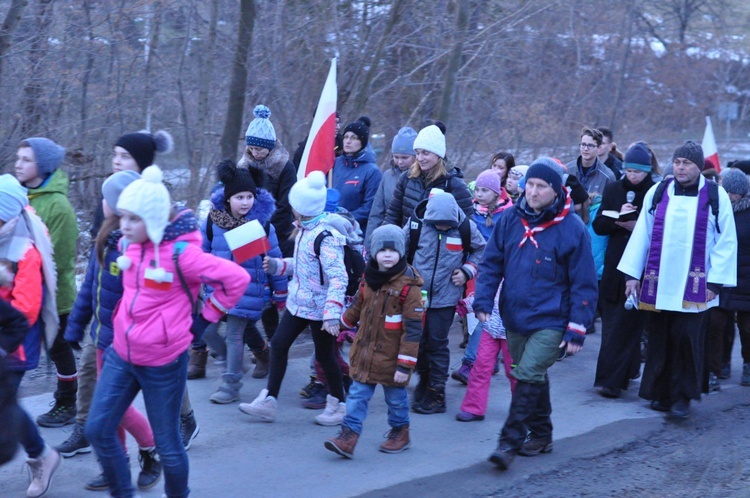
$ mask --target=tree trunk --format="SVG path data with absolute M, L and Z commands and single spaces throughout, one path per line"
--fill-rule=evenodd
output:
M 229 91 L 228 104 L 225 123 L 220 143 L 222 157 L 234 159 L 237 153 L 237 146 L 238 138 L 241 133 L 245 103 L 245 96 L 248 73 L 247 64 L 251 46 L 255 15 L 255 7 L 254 0 L 240 0 L 240 18 L 237 42 L 232 67 L 232 74 Z
M 23 136 L 38 135 L 45 133 L 40 129 L 42 116 L 45 111 L 42 105 L 43 86 L 41 78 L 41 66 L 46 50 L 50 24 L 52 20 L 53 0 L 39 0 L 38 9 L 35 15 L 37 21 L 38 31 L 31 41 L 28 58 L 29 76 L 23 91 L 23 107 L 24 115 L 21 128 Z
M 12 0 L 10 7 L 0 29 L 0 82 L 2 82 L 2 66 L 4 59 L 4 57 L 8 52 L 11 46 L 12 38 L 19 24 L 24 11 L 28 3 L 28 0 Z
M 153 4 L 152 10 L 146 13 L 146 31 L 145 35 L 147 42 L 144 48 L 145 72 L 144 70 L 145 95 L 145 127 L 147 131 L 151 131 L 152 112 L 153 90 L 151 72 L 153 65 L 154 56 L 157 48 L 161 21 L 161 2 L 158 1 Z
M 455 100 L 456 86 L 456 81 L 461 63 L 463 48 L 468 26 L 469 18 L 469 0 L 457 0 L 458 8 L 454 46 L 449 59 L 441 101 L 441 106 L 437 117 L 442 121 L 447 122 L 449 118 L 451 109 Z

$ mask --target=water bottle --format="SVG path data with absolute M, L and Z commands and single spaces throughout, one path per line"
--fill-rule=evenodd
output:
M 627 310 L 631 310 L 639 308 L 638 307 L 638 301 L 635 295 L 631 293 L 627 298 L 624 304 L 624 308 Z
M 429 302 L 428 295 L 428 291 L 424 290 L 422 290 L 421 293 L 422 302 L 423 306 L 425 309 L 428 308 Z

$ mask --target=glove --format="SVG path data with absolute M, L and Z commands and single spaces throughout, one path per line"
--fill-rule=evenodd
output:
M 335 337 L 339 336 L 340 328 L 340 324 L 338 319 L 334 319 L 332 320 L 325 320 L 322 327 L 324 330 Z
M 271 275 L 276 275 L 278 268 L 279 264 L 278 263 L 278 259 L 266 256 L 264 259 L 264 271 Z
M 356 332 L 355 330 L 347 329 L 340 332 L 337 338 L 337 342 L 342 343 L 345 341 L 349 343 L 353 343 L 353 342 Z
M 206 329 L 211 322 L 204 318 L 202 314 L 199 314 L 193 318 L 193 323 L 190 328 L 190 332 L 194 335 L 194 340 L 200 340 Z

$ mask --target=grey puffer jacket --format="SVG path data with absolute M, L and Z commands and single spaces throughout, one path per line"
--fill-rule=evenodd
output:
M 369 253 L 369 243 L 373 231 L 383 223 L 390 202 L 396 189 L 399 179 L 403 172 L 397 166 L 393 166 L 383 173 L 381 182 L 375 196 L 369 216 L 366 232 L 365 241 L 365 246 Z
M 433 188 L 439 188 L 451 194 L 455 199 L 460 209 L 469 217 L 473 214 L 472 196 L 466 184 L 463 180 L 463 174 L 460 169 L 453 167 L 446 176 L 442 177 L 425 186 L 423 177 L 410 178 L 408 171 L 403 173 L 400 177 L 387 211 L 384 223 L 403 226 L 411 216 L 417 204 L 426 199 Z
M 471 245 L 467 260 L 463 262 L 464 254 L 459 228 L 451 228 L 445 231 L 439 231 L 430 223 L 450 220 L 454 220 L 459 226 L 467 217 L 459 208 L 453 196 L 446 193 L 438 193 L 417 205 L 413 215 L 423 221 L 417 249 L 413 259 L 413 265 L 424 279 L 422 289 L 428 292 L 429 308 L 439 308 L 455 306 L 462 297 L 465 286 L 455 286 L 451 280 L 454 270 L 461 269 L 469 280 L 476 276 L 478 267 L 481 262 L 486 242 L 473 220 L 469 219 L 471 230 Z M 410 241 L 410 228 L 408 224 L 403 228 L 407 249 Z

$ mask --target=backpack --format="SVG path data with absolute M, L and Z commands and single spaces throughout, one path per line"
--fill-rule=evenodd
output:
M 415 253 L 418 248 L 419 240 L 423 223 L 419 218 L 412 216 L 409 221 L 409 235 L 407 253 L 407 263 L 412 266 Z M 469 257 L 471 246 L 471 229 L 469 217 L 465 217 L 463 221 L 458 227 L 462 245 L 463 253 L 463 263 L 465 263 Z
M 721 234 L 718 220 L 719 208 L 718 184 L 712 181 L 708 181 L 709 204 L 711 208 L 712 213 L 715 218 L 715 224 L 717 232 Z M 664 192 L 673 178 L 660 181 L 659 183 L 653 197 L 651 207 L 648 212 L 649 214 L 654 215 L 656 209 L 663 197 Z
M 344 262 L 348 279 L 345 295 L 351 297 L 355 295 L 359 287 L 360 280 L 365 270 L 365 262 L 361 253 L 347 244 L 344 247 Z M 314 243 L 314 253 L 319 262 L 319 270 L 320 284 L 324 286 L 324 276 L 322 264 L 320 260 L 321 254 L 321 245 L 324 239 L 333 234 L 328 230 L 324 230 L 316 236 Z
M 179 241 L 174 244 L 173 249 L 172 259 L 175 265 L 175 269 L 183 289 L 187 295 L 190 302 L 191 303 L 192 315 L 194 319 L 201 313 L 202 301 L 199 297 L 193 297 L 179 264 L 179 256 L 184 252 L 188 245 L 188 242 L 184 241 Z M 203 293 L 203 284 L 200 289 L 199 296 Z

